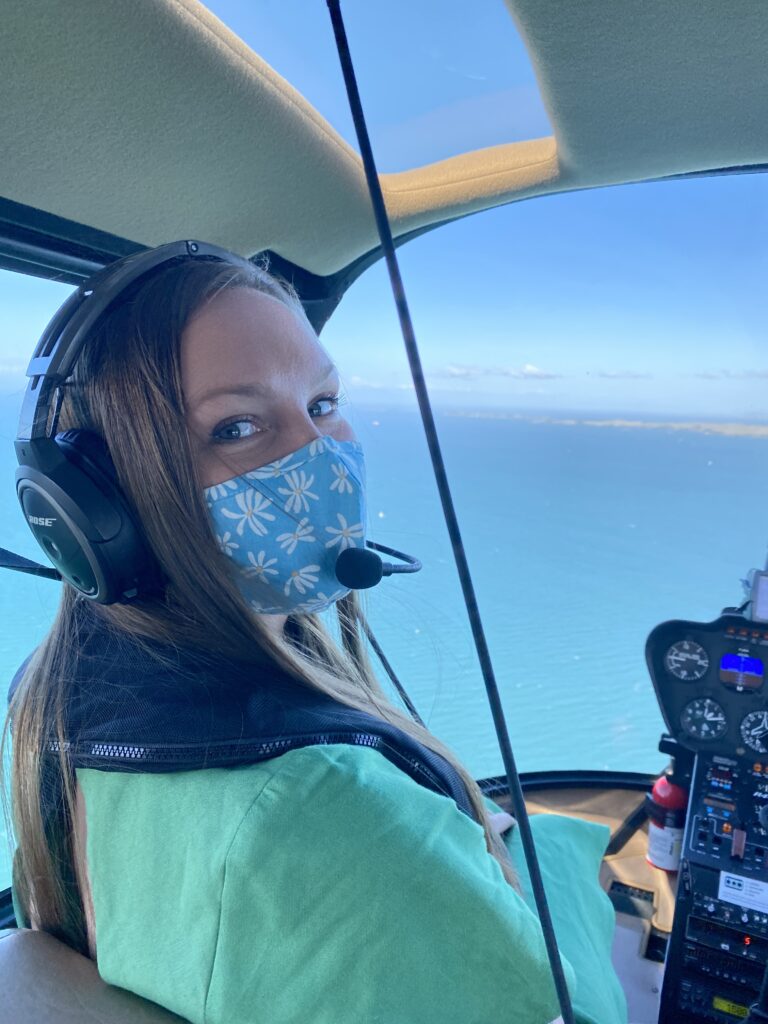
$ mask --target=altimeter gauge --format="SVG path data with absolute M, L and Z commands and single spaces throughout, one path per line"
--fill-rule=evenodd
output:
M 760 710 L 747 714 L 740 724 L 740 734 L 745 744 L 754 751 L 763 754 L 768 753 L 768 711 Z
M 704 740 L 715 740 L 725 733 L 727 726 L 726 714 L 720 704 L 709 698 L 698 698 L 688 703 L 683 709 L 680 716 L 681 725 L 684 731 L 693 738 Z
M 664 664 L 667 670 L 678 679 L 686 681 L 693 681 L 701 679 L 706 673 L 709 667 L 709 658 L 705 649 L 697 643 L 689 640 L 683 640 L 672 645 L 668 650 L 664 658 Z

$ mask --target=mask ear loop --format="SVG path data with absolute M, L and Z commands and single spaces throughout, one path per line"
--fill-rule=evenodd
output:
M 509 791 L 518 825 L 554 982 L 564 1024 L 576 1024 L 534 845 L 523 793 L 514 759 L 492 664 L 451 494 L 422 367 L 379 180 L 369 139 L 342 17 L 338 0 L 327 0 L 337 48 L 383 252 L 386 261 L 433 468 L 475 644 L 485 684 L 508 781 Z

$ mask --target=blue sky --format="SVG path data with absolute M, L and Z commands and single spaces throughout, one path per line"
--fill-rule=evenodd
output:
M 765 288 L 768 191 L 764 174 L 633 185 L 536 199 L 470 217 L 417 239 L 398 252 L 435 404 L 545 411 L 571 410 L 612 415 L 686 416 L 699 418 L 768 419 Z M 390 172 L 443 158 L 465 149 L 549 134 L 550 128 L 525 49 L 501 0 L 476 0 L 471 19 L 459 0 L 390 1 L 385 8 L 350 0 L 343 8 L 379 168 Z M 325 4 L 322 0 L 216 0 L 207 6 L 309 99 L 346 139 L 355 142 Z M 353 286 L 325 331 L 324 340 L 343 371 L 351 399 L 367 403 L 414 402 L 386 273 L 379 263 Z M 65 286 L 0 273 L 0 389 L 6 393 L 22 386 L 22 367 L 51 313 L 69 291 Z

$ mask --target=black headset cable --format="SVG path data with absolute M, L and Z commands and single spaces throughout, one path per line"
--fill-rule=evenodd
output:
M 25 573 L 55 580 L 61 580 L 62 576 L 55 568 L 47 567 L 19 555 L 4 548 L 0 548 L 0 568 L 6 568 Z
M 330 13 L 336 44 L 383 252 L 386 262 L 433 468 L 473 636 L 486 688 L 508 781 L 509 791 L 518 826 L 564 1024 L 576 1024 L 537 858 L 524 798 L 512 751 L 494 672 L 449 485 L 395 249 L 367 129 L 341 12 L 339 0 L 326 0 Z
M 396 688 L 413 719 L 420 725 L 426 729 L 427 727 L 421 718 L 407 693 L 398 678 L 394 670 L 366 620 L 362 619 L 362 627 L 366 637 L 388 676 Z

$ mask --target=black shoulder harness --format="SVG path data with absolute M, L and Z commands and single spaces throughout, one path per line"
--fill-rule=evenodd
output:
M 80 638 L 77 650 L 72 652 L 72 674 L 67 703 L 67 748 L 72 768 L 159 773 L 250 764 L 268 760 L 293 749 L 320 744 L 353 744 L 375 748 L 416 782 L 455 801 L 461 811 L 477 820 L 462 779 L 445 759 L 385 720 L 349 707 L 295 680 L 271 663 L 255 668 L 144 639 L 140 645 L 127 634 L 114 630 L 87 602 L 82 600 Z M 11 698 L 30 658 L 18 670 L 8 691 Z M 52 741 L 49 750 L 57 749 L 58 741 Z

